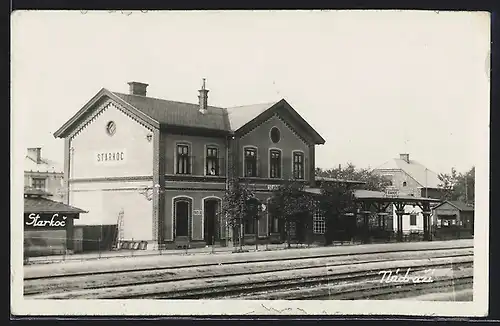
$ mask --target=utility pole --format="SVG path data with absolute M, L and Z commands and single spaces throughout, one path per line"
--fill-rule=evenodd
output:
M 468 176 L 469 175 L 465 174 L 465 204 L 468 205 Z
M 425 170 L 425 184 L 426 182 L 425 187 L 425 197 L 428 198 L 428 192 L 427 177 L 427 167 Z

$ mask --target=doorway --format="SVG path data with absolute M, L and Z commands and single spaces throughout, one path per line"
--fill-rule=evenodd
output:
M 174 206 L 175 212 L 175 237 L 188 237 L 189 231 L 189 221 L 190 201 L 182 199 L 176 201 Z
M 218 222 L 218 216 L 220 203 L 220 199 L 206 199 L 204 202 L 204 238 L 207 245 L 213 245 L 218 236 L 217 232 Z

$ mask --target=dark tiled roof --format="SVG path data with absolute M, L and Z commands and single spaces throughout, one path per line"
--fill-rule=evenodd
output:
M 65 213 L 69 214 L 71 213 L 75 214 L 82 213 L 88 213 L 81 209 L 68 205 L 45 198 L 37 196 L 28 196 L 24 198 L 24 213 Z
M 152 118 L 161 124 L 211 129 L 216 130 L 230 131 L 231 128 L 226 110 L 218 107 L 208 106 L 207 112 L 203 114 L 199 112 L 199 105 L 197 104 L 179 102 L 142 96 L 112 92 L 117 96 L 148 116 Z
M 341 179 L 325 177 L 320 177 L 316 176 L 315 179 L 316 181 L 321 182 L 326 182 L 343 183 L 362 184 L 366 184 L 366 182 L 362 181 L 353 180 Z
M 474 211 L 474 208 L 466 205 L 466 203 L 459 201 L 447 201 L 451 204 L 456 207 L 461 211 Z
M 271 108 L 276 107 L 281 103 L 297 122 L 305 127 L 306 132 L 310 133 L 317 144 L 324 144 L 325 140 L 283 99 L 273 104 L 272 103 L 229 108 L 224 108 L 212 106 L 208 106 L 205 113 L 199 112 L 199 104 L 187 103 L 136 95 L 113 92 L 103 88 L 69 120 L 54 133 L 54 137 L 61 138 L 65 137 L 74 129 L 81 118 L 87 116 L 94 105 L 99 102 L 101 98 L 108 97 L 116 101 L 124 102 L 121 104 L 126 104 L 125 109 L 132 115 L 143 122 L 156 128 L 163 126 L 186 127 L 226 133 L 235 132 L 255 119 Z

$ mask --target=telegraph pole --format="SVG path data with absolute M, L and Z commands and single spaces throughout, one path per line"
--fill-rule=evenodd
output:
M 468 176 L 469 175 L 465 174 L 465 204 L 468 205 Z

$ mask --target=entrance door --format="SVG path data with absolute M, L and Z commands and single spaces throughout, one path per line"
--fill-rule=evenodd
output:
M 215 240 L 217 236 L 217 220 L 219 205 L 219 200 L 215 199 L 209 199 L 204 201 L 204 238 L 207 245 L 212 245 Z
M 175 204 L 175 211 L 176 233 L 176 237 L 187 237 L 188 235 L 189 221 L 189 202 L 185 201 L 177 201 Z

